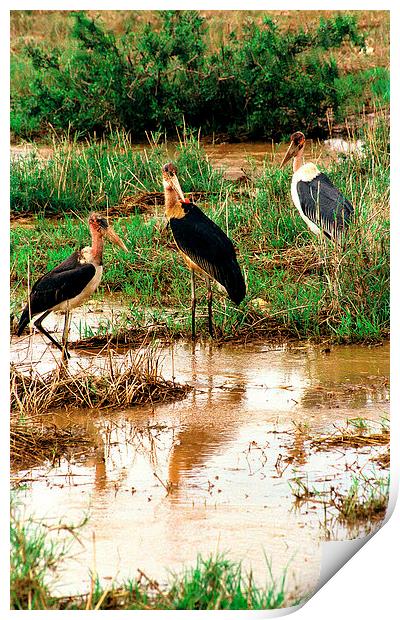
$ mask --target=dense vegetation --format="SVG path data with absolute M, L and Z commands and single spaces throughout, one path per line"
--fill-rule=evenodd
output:
M 266 15 L 261 24 L 250 20 L 230 32 L 229 38 L 211 48 L 207 34 L 207 23 L 197 11 L 168 11 L 157 12 L 157 23 L 140 22 L 132 31 L 131 23 L 126 25 L 126 32 L 118 37 L 98 20 L 91 19 L 83 12 L 72 13 L 73 25 L 68 32 L 68 45 L 58 47 L 48 42 L 35 43 L 28 40 L 11 58 L 11 126 L 14 136 L 20 138 L 42 137 L 51 130 L 79 133 L 80 137 L 123 129 L 135 137 L 143 138 L 148 131 L 172 131 L 186 123 L 207 133 L 225 133 L 232 137 L 240 136 L 278 138 L 291 133 L 295 126 L 308 132 L 321 133 L 328 111 L 337 121 L 367 105 L 386 104 L 388 99 L 388 73 L 385 68 L 369 69 L 355 76 L 342 74 L 331 52 L 346 43 L 365 50 L 365 38 L 358 30 L 354 16 L 343 12 L 330 19 L 321 18 L 318 26 L 285 30 Z
M 248 296 L 238 309 L 228 302 L 225 295 L 216 293 L 215 318 L 217 328 L 225 337 L 274 336 L 281 334 L 299 337 L 328 337 L 338 341 L 372 341 L 387 336 L 389 327 L 389 138 L 387 123 L 383 120 L 364 130 L 365 149 L 361 155 L 340 160 L 329 169 L 329 176 L 354 205 L 356 214 L 344 250 L 322 244 L 309 232 L 292 205 L 290 195 L 290 169 L 281 170 L 266 159 L 262 173 L 254 171 L 245 185 L 239 186 L 223 179 L 221 173 L 212 168 L 198 142 L 190 137 L 182 141 L 175 155 L 183 190 L 194 193 L 197 202 L 232 238 L 247 279 Z M 34 156 L 14 161 L 12 168 L 12 203 L 15 210 L 58 213 L 68 208 L 87 216 L 89 209 L 111 207 L 128 195 L 161 191 L 161 164 L 172 156 L 165 145 L 155 146 L 143 152 L 134 152 L 121 134 L 118 142 L 90 143 L 86 149 L 75 148 L 65 141 L 55 145 L 54 157 L 46 161 Z M 128 255 L 107 247 L 102 291 L 121 291 L 127 306 L 127 327 L 143 328 L 149 322 L 163 326 L 169 333 L 190 334 L 189 315 L 190 279 L 186 268 L 175 251 L 170 232 L 165 226 L 162 193 L 157 203 L 143 215 L 128 213 L 115 221 L 116 228 L 131 249 Z M 34 228 L 16 227 L 12 232 L 11 272 L 13 308 L 18 312 L 30 277 L 30 282 L 62 260 L 78 245 L 87 245 L 88 226 L 70 215 L 57 223 L 39 215 Z M 205 290 L 199 287 L 199 327 L 206 330 L 201 317 L 201 306 L 205 301 Z

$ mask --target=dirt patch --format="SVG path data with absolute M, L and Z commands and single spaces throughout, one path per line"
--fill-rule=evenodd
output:
M 250 309 L 246 314 L 246 320 L 240 325 L 240 333 L 223 333 L 218 327 L 214 325 L 214 336 L 212 340 L 207 336 L 197 338 L 197 342 L 209 342 L 216 346 L 227 344 L 235 344 L 240 345 L 250 343 L 264 342 L 266 337 L 270 346 L 278 346 L 292 343 L 296 346 L 299 342 L 299 338 L 294 335 L 292 329 L 279 322 L 279 318 L 268 314 L 268 306 L 263 299 L 254 299 L 254 309 Z M 100 350 L 111 345 L 116 347 L 139 346 L 149 337 L 158 341 L 162 344 L 169 344 L 176 341 L 191 343 L 191 339 L 185 331 L 171 330 L 167 322 L 151 323 L 138 328 L 122 328 L 117 333 L 99 334 L 69 343 L 69 349 L 84 349 L 94 351 Z M 302 342 L 326 343 L 326 339 L 314 339 L 310 338 Z M 12 329 L 15 334 L 16 328 L 15 324 Z

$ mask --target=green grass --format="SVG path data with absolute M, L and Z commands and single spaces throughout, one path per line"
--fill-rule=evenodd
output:
M 25 520 L 17 503 L 13 500 L 11 508 L 10 531 L 11 554 L 10 559 L 10 609 L 45 609 L 48 596 L 48 584 L 52 573 L 66 555 L 67 547 L 62 543 L 57 544 L 50 540 L 45 527 L 36 523 L 31 519 Z
M 310 233 L 292 205 L 290 194 L 291 169 L 280 170 L 266 159 L 262 172 L 239 189 L 212 169 L 201 147 L 192 136 L 184 140 L 174 156 L 184 191 L 204 192 L 197 201 L 200 207 L 229 234 L 237 249 L 238 257 L 247 281 L 248 295 L 238 309 L 222 294 L 215 292 L 215 320 L 217 333 L 226 337 L 281 335 L 308 338 L 329 337 L 338 342 L 360 342 L 380 340 L 389 334 L 389 173 L 388 126 L 379 119 L 374 128 L 365 129 L 361 136 L 365 141 L 365 157 L 342 158 L 328 170 L 332 180 L 354 205 L 355 215 L 343 251 L 321 242 Z M 47 193 L 47 211 L 62 211 L 56 196 L 86 217 L 91 208 L 113 207 L 122 196 L 162 190 L 160 167 L 171 155 L 166 145 L 150 147 L 145 153 L 134 153 L 122 135 L 116 143 L 91 143 L 82 154 L 76 145 L 63 142 L 55 146 L 54 157 L 48 163 L 32 158 L 12 165 L 12 204 L 35 212 L 43 192 Z M 171 232 L 165 227 L 162 201 L 150 215 L 133 214 L 113 220 L 114 226 L 129 247 L 129 254 L 106 247 L 101 292 L 121 291 L 130 310 L 125 328 L 142 328 L 147 321 L 163 324 L 169 332 L 187 335 L 190 331 L 190 275 L 174 248 Z M 89 243 L 88 226 L 71 215 L 55 222 L 38 215 L 33 228 L 14 227 L 11 234 L 11 254 L 12 307 L 15 314 L 25 298 L 29 272 L 31 284 L 43 273 L 61 261 L 75 248 Z M 199 278 L 198 295 L 198 329 L 206 334 L 205 285 Z
M 168 583 L 162 586 L 142 573 L 136 581 L 129 580 L 121 584 L 114 583 L 104 589 L 96 576 L 92 575 L 91 592 L 64 598 L 56 598 L 51 595 L 51 587 L 54 582 L 54 573 L 60 567 L 69 550 L 66 543 L 56 544 L 49 539 L 49 531 L 45 524 L 36 524 L 32 518 L 25 518 L 14 502 L 11 509 L 11 609 L 19 610 L 96 609 L 117 609 L 134 610 L 145 609 L 186 610 L 211 610 L 274 609 L 296 604 L 296 600 L 290 599 L 285 589 L 285 572 L 279 580 L 273 578 L 270 563 L 266 561 L 269 577 L 264 587 L 256 585 L 251 573 L 245 573 L 240 563 L 233 562 L 221 554 L 206 558 L 198 557 L 194 566 L 170 575 Z M 67 530 L 76 537 L 76 527 L 63 525 L 59 528 Z
M 359 473 L 358 477 L 354 476 L 350 487 L 344 491 L 331 487 L 329 496 L 321 500 L 325 503 L 324 512 L 324 521 L 323 525 L 327 539 L 331 539 L 338 526 L 347 528 L 349 538 L 359 538 L 361 534 L 366 535 L 378 528 L 386 516 L 390 491 L 390 476 L 378 477 L 374 471 L 370 474 Z M 384 466 L 389 467 L 389 462 Z
M 143 192 L 160 191 L 160 168 L 171 156 L 165 144 L 158 145 L 153 141 L 146 150 L 140 152 L 133 147 L 127 134 L 116 132 L 106 141 L 89 140 L 86 144 L 78 143 L 76 138 L 53 139 L 54 156 L 43 161 L 34 146 L 32 152 L 27 156 L 12 160 L 10 182 L 11 212 L 16 214 L 35 213 L 48 215 L 69 212 L 86 212 L 93 209 L 104 209 L 118 204 L 124 197 Z M 185 133 L 175 151 L 175 160 L 185 173 L 185 177 L 182 181 L 183 191 L 189 191 L 195 182 L 197 191 L 218 192 L 221 180 L 221 174 L 214 170 L 206 161 L 195 136 Z M 153 136 L 152 140 L 157 140 L 158 136 Z
M 338 511 L 338 519 L 349 527 L 359 523 L 361 521 L 383 519 L 386 513 L 388 503 L 390 487 L 390 477 L 378 478 L 371 480 L 362 475 L 360 479 L 354 477 L 351 486 L 347 492 L 342 495 L 338 494 L 334 500 L 335 507 Z

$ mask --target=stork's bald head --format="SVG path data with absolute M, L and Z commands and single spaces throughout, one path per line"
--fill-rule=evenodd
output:
M 289 147 L 286 152 L 283 160 L 279 168 L 283 168 L 285 164 L 289 162 L 291 158 L 295 157 L 303 149 L 305 142 L 305 137 L 303 133 L 299 131 L 295 131 L 291 136 L 291 141 Z
M 163 184 L 164 190 L 168 192 L 174 191 L 176 194 L 179 201 L 186 202 L 184 195 L 177 177 L 177 169 L 175 165 L 171 162 L 167 163 L 162 166 Z

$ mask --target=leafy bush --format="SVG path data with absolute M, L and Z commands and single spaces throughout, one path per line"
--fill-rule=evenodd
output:
M 147 23 L 119 38 L 104 29 L 100 22 L 88 18 L 84 12 L 75 12 L 70 44 L 67 50 L 29 44 L 25 46 L 25 58 L 19 62 L 26 71 L 23 88 L 14 88 L 12 95 L 11 129 L 19 136 L 32 137 L 48 130 L 49 126 L 57 130 L 73 130 L 85 135 L 123 128 L 137 137 L 143 137 L 145 131 L 174 130 L 186 121 L 191 127 L 202 127 L 203 131 L 262 137 L 279 137 L 292 131 L 294 125 L 310 130 L 315 129 L 330 106 L 336 112 L 340 104 L 334 82 L 340 76 L 334 59 L 325 60 L 323 52 L 341 45 L 346 38 L 354 45 L 363 46 L 354 18 L 348 15 L 340 15 L 331 20 L 322 20 L 316 30 L 284 32 L 267 16 L 261 25 L 250 22 L 244 25 L 241 32 L 232 32 L 228 43 L 213 52 L 206 45 L 207 25 L 197 11 L 168 11 L 158 11 L 159 29 Z
M 361 113 L 364 106 L 379 108 L 380 104 L 388 105 L 390 97 L 390 79 L 389 72 L 386 68 L 380 67 L 376 67 L 358 73 L 357 76 L 350 74 L 335 79 L 334 86 L 337 94 L 338 110 L 336 114 L 337 120 L 343 121 L 349 113 Z

